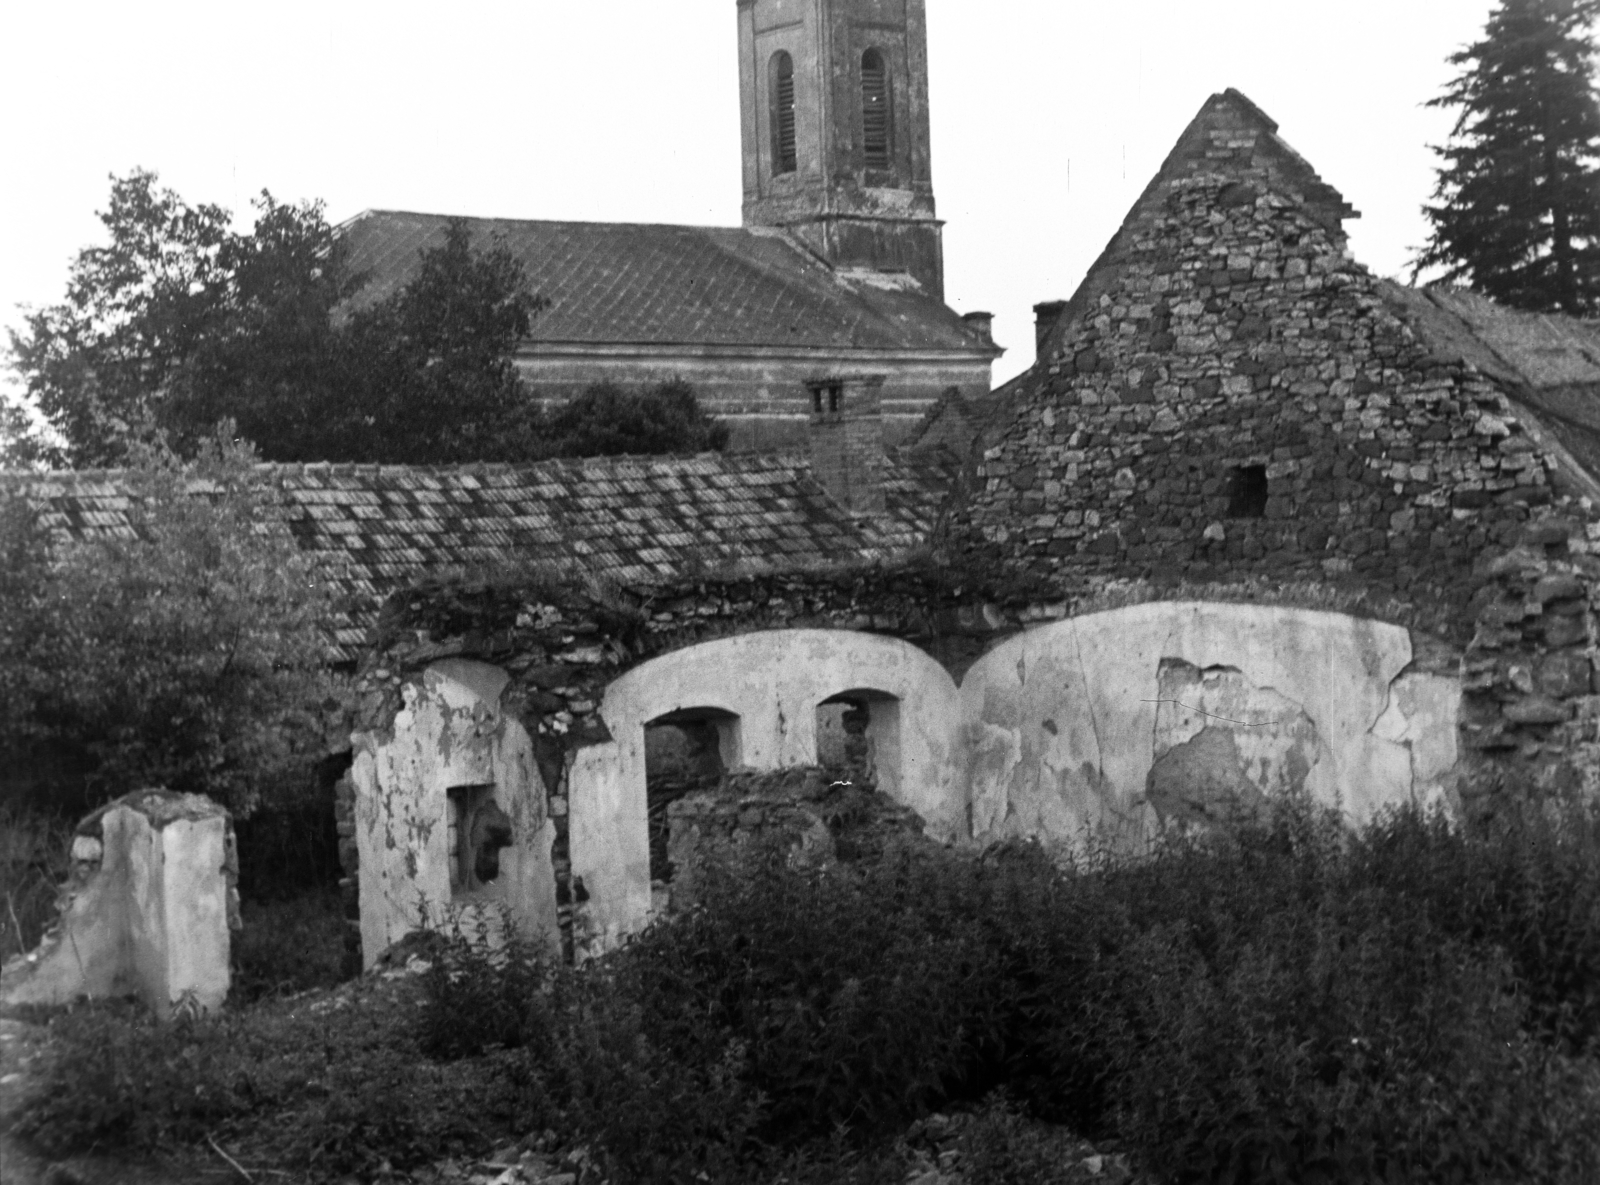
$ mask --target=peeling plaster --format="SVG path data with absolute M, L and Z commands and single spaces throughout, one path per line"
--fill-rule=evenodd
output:
M 530 740 L 522 725 L 501 709 L 501 696 L 510 681 L 505 671 L 480 663 L 452 659 L 434 663 L 404 690 L 404 703 L 388 734 L 358 733 L 353 736 L 356 838 L 360 857 L 362 947 L 366 966 L 411 930 L 459 925 L 466 931 L 498 928 L 498 907 L 503 905 L 524 937 L 553 945 L 558 939 L 552 847 L 555 830 Z M 511 821 L 512 844 L 500 852 L 500 873 L 491 890 L 468 895 L 451 891 L 449 830 L 445 825 L 451 788 L 492 785 L 494 801 Z
M 928 654 L 901 640 L 852 631 L 776 630 L 739 635 L 675 651 L 635 667 L 608 685 L 598 711 L 611 739 L 570 752 L 566 785 L 576 945 L 593 951 L 613 945 L 645 924 L 651 912 L 644 728 L 670 713 L 707 709 L 735 717 L 742 763 L 759 771 L 811 764 L 817 759 L 817 705 L 846 691 L 878 693 L 898 701 L 899 770 L 883 787 L 922 816 L 929 834 L 948 841 L 985 843 L 1022 836 L 1072 848 L 1094 831 L 1114 844 L 1139 845 L 1168 822 L 1198 820 L 1300 790 L 1359 825 L 1385 806 L 1450 799 L 1460 680 L 1414 670 L 1411 636 L 1400 627 L 1338 614 L 1250 604 L 1154 602 L 1039 626 L 998 645 L 971 667 L 960 687 Z M 498 710 L 504 672 L 454 660 L 431 667 L 396 719 L 393 738 L 357 737 L 358 837 L 362 846 L 363 940 L 369 959 L 405 930 L 438 915 L 447 870 L 440 819 L 446 785 L 492 783 L 520 838 L 548 835 L 543 789 L 525 734 Z M 406 883 L 391 845 L 415 858 L 422 891 Z M 553 892 L 548 839 L 539 839 L 540 873 Z M 369 882 L 377 898 L 369 936 Z M 395 836 L 407 817 L 412 834 Z

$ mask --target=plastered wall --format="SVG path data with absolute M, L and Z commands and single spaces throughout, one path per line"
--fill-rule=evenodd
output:
M 996 647 L 969 671 L 960 691 L 970 762 L 967 780 L 973 838 L 983 841 L 1026 835 L 1076 843 L 1092 827 L 1137 841 L 1168 822 L 1198 822 L 1286 791 L 1303 791 L 1361 824 L 1382 807 L 1445 794 L 1455 762 L 1459 679 L 1414 670 L 1411 637 L 1406 629 L 1349 616 L 1269 606 L 1158 602 L 1063 621 L 1023 633 Z
M 386 733 L 357 733 L 351 777 L 356 789 L 355 820 L 360 872 L 360 918 L 364 964 L 369 967 L 384 950 L 413 930 L 461 926 L 470 934 L 480 926 L 496 932 L 503 907 L 524 937 L 553 944 L 558 933 L 547 796 L 525 728 L 501 709 L 500 696 L 508 680 L 504 672 L 482 663 L 451 659 L 431 665 L 406 689 L 405 704 Z M 492 787 L 492 798 L 511 824 L 511 844 L 498 852 L 499 870 L 493 884 L 471 893 L 451 889 L 450 790 L 467 787 Z
M 871 691 L 898 701 L 898 714 L 879 699 L 878 720 L 899 716 L 893 727 L 899 752 L 898 800 L 921 813 L 932 834 L 953 840 L 964 836 L 965 814 L 961 802 L 957 688 L 944 669 L 924 652 L 906 642 L 865 633 L 823 630 L 776 630 L 738 636 L 676 651 L 635 668 L 608 686 L 599 710 L 614 740 L 577 750 L 570 774 L 570 855 L 575 885 L 580 878 L 587 898 L 584 915 L 590 941 L 606 944 L 642 925 L 650 907 L 644 725 L 661 717 L 686 710 L 710 709 L 738 716 L 736 759 L 725 762 L 761 770 L 814 764 L 817 760 L 816 709 L 821 702 L 848 691 Z M 891 739 L 885 734 L 878 747 L 886 752 Z
M 74 839 L 72 875 L 62 889 L 58 922 L 37 949 L 8 963 L 0 977 L 0 996 L 8 1004 L 66 1005 L 82 997 L 97 999 L 136 995 L 158 1016 L 166 1017 L 175 1006 L 211 1011 L 222 1007 L 230 986 L 230 924 L 237 902 L 231 899 L 231 821 L 226 811 L 202 796 L 145 791 L 121 799 L 87 819 Z
M 1154 602 L 1038 626 L 999 643 L 969 669 L 959 686 L 944 667 L 909 642 L 854 630 L 772 629 L 690 646 L 640 664 L 609 683 L 597 709 L 608 738 L 571 749 L 566 781 L 575 952 L 605 950 L 645 924 L 651 912 L 645 732 L 649 723 L 698 713 L 717 721 L 725 765 L 761 771 L 806 766 L 818 762 L 818 707 L 848 692 L 866 706 L 879 787 L 921 817 L 930 836 L 980 845 L 1018 836 L 1076 848 L 1095 830 L 1132 847 L 1166 826 L 1212 822 L 1257 809 L 1273 796 L 1303 792 L 1359 825 L 1390 804 L 1443 802 L 1454 808 L 1460 680 L 1447 660 L 1418 661 L 1407 629 L 1335 613 L 1245 604 Z M 356 764 L 364 945 L 369 957 L 424 918 L 437 925 L 447 901 L 439 828 L 445 784 L 493 781 L 508 813 L 519 812 L 527 900 L 550 884 L 549 826 L 540 813 L 545 796 L 521 729 L 493 709 L 508 678 L 494 667 L 454 660 L 430 666 L 383 742 L 366 741 Z M 554 902 L 540 896 L 539 932 L 553 933 Z

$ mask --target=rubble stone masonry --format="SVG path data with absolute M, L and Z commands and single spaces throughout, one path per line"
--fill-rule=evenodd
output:
M 1435 357 L 1380 297 L 1373 276 L 1349 257 L 1338 218 L 1286 178 L 1296 160 L 1242 95 L 1237 103 L 1212 101 L 1085 285 L 1088 298 L 1015 406 L 1015 415 L 978 463 L 971 503 L 956 515 L 967 546 L 1043 574 L 1222 581 L 1251 576 L 1378 586 L 1411 598 L 1443 596 L 1464 606 L 1473 562 L 1490 544 L 1511 544 L 1529 509 L 1551 501 L 1545 461 L 1499 390 L 1467 364 Z M 1252 480 L 1265 500 L 1248 506 Z
M 1066 593 L 1116 581 L 1316 588 L 1423 611 L 1465 647 L 1463 745 L 1480 756 L 1461 790 L 1466 803 L 1487 809 L 1509 782 L 1539 792 L 1598 791 L 1594 676 L 1595 508 L 1556 491 L 1561 472 L 1530 436 L 1502 388 L 1459 357 L 1430 347 L 1346 249 L 1343 202 L 1276 134 L 1276 126 L 1242 95 L 1228 91 L 1207 103 L 1087 279 L 1035 371 L 968 466 L 968 498 L 951 514 L 942 543 L 968 569 L 991 565 L 1045 580 Z

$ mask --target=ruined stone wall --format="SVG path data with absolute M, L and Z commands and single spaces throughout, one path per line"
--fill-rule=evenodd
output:
M 1338 221 L 1284 180 L 1283 152 L 1255 114 L 1220 102 L 1180 147 L 1085 285 L 1087 298 L 972 474 L 972 499 L 952 519 L 951 548 L 1059 579 L 1323 581 L 1449 604 L 1467 621 L 1474 562 L 1487 548 L 1512 546 L 1532 507 L 1550 502 L 1547 464 L 1498 389 L 1469 366 L 1432 356 L 1380 297 L 1372 275 L 1349 257 Z M 1262 477 L 1265 489 L 1241 488 Z
M 0 969 L 0 1000 L 7 1004 L 67 1005 L 85 997 L 100 999 L 136 995 L 162 1019 L 176 1010 L 212 1011 L 221 1008 L 230 986 L 230 931 L 240 928 L 237 852 L 230 813 L 204 796 L 145 789 L 112 801 L 80 821 L 72 840 L 70 877 L 60 888 L 57 919 L 36 950 L 16 957 Z
M 724 777 L 717 786 L 674 802 L 669 811 L 669 855 L 673 870 L 669 908 L 686 909 L 697 903 L 700 882 L 708 865 L 730 866 L 770 845 L 788 851 L 791 861 L 815 867 L 877 855 L 894 839 L 905 841 L 921 837 L 921 822 L 916 815 L 886 798 L 870 784 L 838 781 L 832 770 L 803 766 L 771 771 L 739 771 Z

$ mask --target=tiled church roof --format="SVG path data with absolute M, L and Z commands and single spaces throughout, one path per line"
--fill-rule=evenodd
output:
M 570 561 L 625 583 L 646 583 L 700 567 L 739 563 L 768 568 L 884 558 L 926 538 L 952 479 L 950 462 L 940 453 L 888 460 L 885 470 L 887 513 L 876 521 L 854 520 L 826 496 L 810 474 L 809 459 L 796 454 L 712 454 L 685 457 L 643 457 L 558 460 L 523 466 L 416 467 L 361 465 L 265 465 L 261 471 L 284 492 L 292 534 L 306 552 L 341 561 L 349 616 L 335 625 L 336 642 L 347 655 L 360 647 L 385 595 L 426 573 L 513 560 Z M 126 488 L 115 470 L 3 475 L 4 484 L 25 489 L 58 539 L 128 532 Z
M 778 230 L 465 218 L 476 246 L 501 243 L 525 266 L 531 289 L 551 303 L 534 318 L 529 343 L 765 346 L 876 350 L 945 350 L 997 352 L 990 342 L 975 335 L 952 310 L 908 280 L 836 272 Z M 405 284 L 421 250 L 443 244 L 448 219 L 441 215 L 367 210 L 340 227 L 355 269 L 370 277 L 357 302 L 382 299 Z

